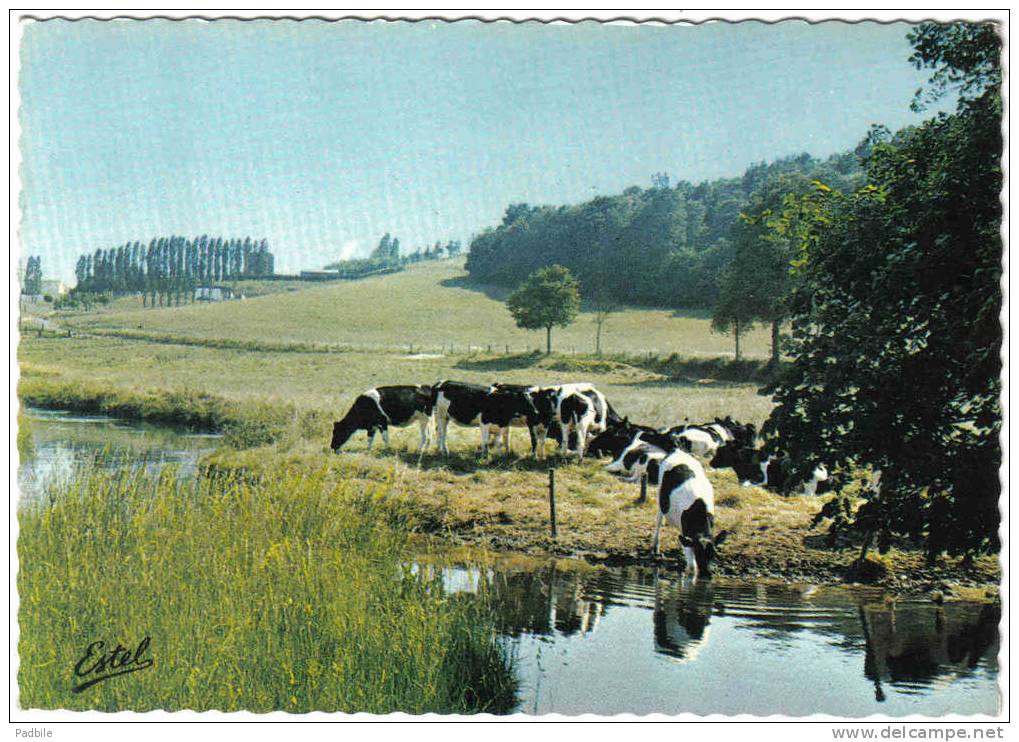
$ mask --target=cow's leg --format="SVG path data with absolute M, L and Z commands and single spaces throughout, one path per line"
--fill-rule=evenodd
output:
M 657 514 L 653 545 L 653 555 L 656 559 L 660 554 L 660 533 L 662 522 L 664 517 L 660 510 L 659 510 Z
M 680 545 L 683 550 L 685 562 L 684 574 L 696 577 L 698 572 L 694 551 L 692 547 L 684 545 L 680 539 Z
M 587 426 L 582 423 L 578 426 L 577 433 L 577 448 L 579 455 L 579 459 L 583 460 L 586 450 L 588 426 Z
M 510 439 L 511 427 L 508 423 L 507 426 L 503 428 L 503 444 L 504 452 L 507 456 L 511 454 L 510 443 Z
M 419 453 L 424 453 L 429 443 L 429 418 L 421 418 L 419 421 L 420 439 L 419 446 Z
M 538 457 L 537 452 L 537 438 L 536 434 L 535 427 L 531 425 L 528 425 L 528 429 L 530 440 L 532 455 L 536 458 Z
M 560 428 L 562 439 L 560 445 L 560 450 L 563 455 L 569 454 L 569 434 L 570 426 L 565 423 L 560 423 Z
M 541 426 L 533 433 L 534 437 L 534 442 L 533 446 L 536 459 L 540 460 L 544 460 L 546 456 L 546 449 L 547 429 L 543 426 Z
M 388 426 L 383 425 L 381 428 L 382 435 L 384 444 L 387 449 L 390 447 L 390 440 L 388 430 Z
M 437 432 L 438 446 L 439 450 L 443 455 L 448 456 L 448 449 L 446 440 L 448 425 L 448 417 L 443 416 L 437 419 Z
M 482 443 L 481 448 L 481 455 L 484 459 L 488 452 L 488 440 L 489 432 L 488 425 L 483 422 L 480 424 L 481 432 L 481 439 Z
M 375 428 L 370 428 L 367 432 L 368 446 L 368 450 L 371 451 L 374 438 L 375 434 Z

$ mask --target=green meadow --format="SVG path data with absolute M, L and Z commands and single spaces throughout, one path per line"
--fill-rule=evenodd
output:
M 440 352 L 452 344 L 454 352 L 466 353 L 468 349 L 506 353 L 518 353 L 544 347 L 544 333 L 518 329 L 503 304 L 508 292 L 501 288 L 469 285 L 458 259 L 414 264 L 403 272 L 356 281 L 310 284 L 299 290 L 285 290 L 240 301 L 143 310 L 141 297 L 120 298 L 108 309 L 72 318 L 77 327 L 122 331 L 143 330 L 148 334 L 197 339 L 302 344 L 318 344 L 368 350 L 386 349 Z M 732 356 L 734 346 L 731 336 L 711 333 L 708 313 L 625 307 L 606 321 L 601 344 L 605 352 L 699 357 Z M 570 327 L 553 330 L 553 349 L 561 353 L 594 353 L 596 329 L 591 311 L 584 311 Z M 748 357 L 767 358 L 770 337 L 766 327 L 751 331 L 742 342 Z M 243 294 L 245 282 L 240 282 L 236 291 Z
M 48 499 L 49 505 L 20 511 L 21 703 L 26 707 L 128 709 L 148 708 L 499 712 L 512 708 L 512 672 L 495 639 L 483 597 L 448 599 L 434 580 L 408 571 L 413 533 L 485 549 L 576 556 L 592 562 L 649 563 L 655 500 L 637 501 L 638 488 L 603 472 L 602 462 L 563 460 L 550 444 L 548 463 L 530 458 L 526 432 L 513 432 L 513 452 L 480 459 L 477 429 L 450 427 L 451 457 L 417 454 L 417 427 L 392 431 L 392 449 L 368 451 L 364 434 L 357 434 L 337 456 L 328 449 L 331 425 L 364 389 L 383 384 L 433 383 L 441 379 L 546 384 L 585 380 L 597 384 L 620 413 L 644 424 L 663 425 L 727 415 L 761 425 L 773 403 L 758 391 L 767 377 L 768 332 L 756 329 L 745 338 L 748 359 L 734 362 L 731 337 L 713 334 L 705 316 L 629 307 L 611 316 L 603 329 L 604 356 L 593 355 L 595 324 L 587 311 L 569 328 L 553 332 L 554 354 L 535 352 L 544 335 L 515 329 L 498 291 L 468 287 L 456 262 L 424 263 L 394 275 L 305 287 L 266 283 L 260 296 L 225 303 L 142 309 L 137 298 L 123 298 L 96 312 L 50 314 L 51 330 L 21 334 L 19 396 L 25 403 L 222 431 L 224 445 L 203 462 L 200 480 L 185 487 L 170 480 L 87 473 Z M 859 548 L 828 549 L 821 527 L 810 524 L 822 501 L 740 486 L 730 470 L 708 471 L 716 492 L 718 527 L 732 530 L 722 567 L 728 574 L 839 582 Z M 138 672 L 137 683 L 104 682 L 81 694 L 69 694 L 67 679 L 76 652 L 99 637 L 128 642 L 148 634 L 158 667 Z M 958 576 L 954 560 L 924 566 L 918 552 L 903 546 L 873 561 L 874 576 L 895 589 Z M 557 467 L 559 539 L 548 537 L 547 469 Z M 997 560 L 980 558 L 966 579 L 989 583 L 997 579 Z M 667 564 L 678 565 L 674 534 L 664 533 Z

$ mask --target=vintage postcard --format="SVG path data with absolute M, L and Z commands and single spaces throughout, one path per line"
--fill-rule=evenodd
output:
M 993 739 L 1008 711 L 1003 614 L 1003 301 L 1003 64 L 1008 14 L 867 18 L 686 15 L 566 22 L 445 17 L 130 17 L 13 12 L 13 306 L 12 447 L 12 719 L 28 727 L 151 711 L 171 722 L 183 711 L 230 713 L 213 718 L 419 719 L 423 714 L 493 718 L 827 719 L 833 727 L 865 719 L 954 720 Z

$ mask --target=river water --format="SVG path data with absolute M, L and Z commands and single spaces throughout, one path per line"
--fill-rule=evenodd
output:
M 695 582 L 663 570 L 593 568 L 573 562 L 550 562 L 505 557 L 440 568 L 448 592 L 455 594 L 485 592 L 495 609 L 501 635 L 516 668 L 520 686 L 518 712 L 532 714 L 735 714 L 803 716 L 818 713 L 849 717 L 996 713 L 999 707 L 997 607 L 983 604 L 894 600 L 877 590 L 723 580 Z M 33 450 L 17 477 L 24 501 L 43 500 L 48 485 L 70 476 L 78 466 L 97 462 L 103 466 L 141 466 L 153 472 L 170 463 L 178 466 L 178 477 L 196 476 L 198 459 L 217 445 L 217 436 L 63 412 L 29 409 Z
M 112 469 L 125 466 L 142 467 L 153 474 L 169 464 L 177 465 L 180 478 L 195 476 L 199 457 L 215 449 L 221 436 L 216 434 L 190 431 L 100 416 L 28 407 L 24 411 L 28 418 L 31 432 L 32 450 L 27 460 L 21 462 L 18 473 L 18 483 L 23 501 L 42 499 L 51 485 L 71 478 L 76 470 L 85 465 L 95 465 Z

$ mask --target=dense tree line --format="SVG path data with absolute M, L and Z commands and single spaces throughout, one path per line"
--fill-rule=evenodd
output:
M 153 238 L 147 246 L 138 241 L 80 256 L 75 267 L 77 283 L 75 291 L 81 293 L 108 293 L 112 294 L 141 293 L 145 304 L 160 305 L 193 300 L 194 290 L 199 285 L 229 280 L 249 279 L 270 276 L 274 274 L 274 258 L 265 239 L 253 241 L 250 237 L 227 239 L 203 235 L 194 239 L 177 236 Z
M 693 184 L 681 182 L 672 187 L 666 174 L 655 174 L 651 188 L 632 187 L 615 196 L 602 196 L 575 206 L 532 206 L 517 203 L 507 208 L 501 224 L 478 235 L 471 243 L 466 266 L 473 280 L 516 287 L 537 269 L 556 263 L 570 269 L 588 294 L 595 291 L 617 302 L 672 307 L 712 308 L 719 298 L 721 273 L 732 260 L 734 232 L 739 226 L 740 214 L 771 192 L 805 189 L 813 179 L 848 188 L 860 182 L 863 174 L 856 151 L 820 160 L 804 154 L 750 167 L 741 177 Z
M 898 536 L 923 544 L 930 557 L 941 553 L 968 554 L 998 550 L 1001 399 L 1002 152 L 1001 41 L 991 24 L 925 24 L 912 30 L 913 65 L 934 70 L 932 83 L 918 93 L 914 107 L 954 87 L 961 96 L 956 110 L 894 134 L 874 132 L 866 158 L 867 186 L 844 192 L 817 184 L 806 196 L 784 199 L 781 209 L 751 227 L 771 231 L 789 248 L 784 260 L 792 270 L 788 296 L 781 302 L 793 321 L 787 350 L 793 359 L 772 389 L 777 406 L 765 426 L 770 448 L 794 458 L 797 478 L 806 478 L 817 460 L 846 475 L 864 467 L 881 472 L 880 489 L 865 489 L 862 507 L 841 496 L 828 502 L 821 516 L 831 518 L 833 537 L 856 530 L 863 538 L 864 552 L 873 538 L 883 550 Z

